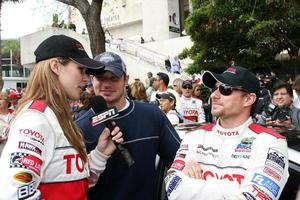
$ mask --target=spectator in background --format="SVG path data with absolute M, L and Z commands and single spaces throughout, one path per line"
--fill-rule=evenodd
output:
M 298 75 L 295 79 L 294 87 L 293 92 L 293 103 L 294 107 L 298 108 L 299 110 L 300 108 L 300 75 Z
M 176 102 L 178 103 L 180 102 L 180 98 L 178 93 L 172 89 L 168 88 L 169 81 L 169 77 L 166 73 L 160 72 L 158 74 L 157 72 L 157 77 L 155 79 L 154 83 L 154 87 L 157 87 L 158 89 L 158 90 L 152 93 L 150 98 L 150 102 L 158 102 L 158 100 L 156 94 L 160 94 L 166 92 L 171 92 L 176 98 Z
M 180 74 L 181 66 L 180 62 L 177 56 L 174 56 L 176 57 L 170 59 L 171 69 L 170 69 L 172 73 Z
M 150 78 L 154 77 L 153 76 L 152 72 L 148 72 L 147 75 L 147 77 L 145 81 L 146 87 L 147 90 L 150 86 Z
M 200 100 L 203 102 L 204 102 L 204 99 L 202 98 L 201 91 L 201 86 L 198 84 L 193 84 L 193 86 L 192 97 Z
M 179 114 L 175 108 L 176 108 L 176 100 L 175 96 L 171 93 L 169 92 L 165 92 L 167 93 L 158 94 L 158 98 L 160 103 L 160 107 L 163 112 L 164 112 L 171 123 L 174 126 L 178 124 L 183 122 L 182 116 Z
M 5 145 L 8 137 L 6 129 L 8 128 L 9 123 L 13 116 L 11 110 L 9 110 L 11 103 L 8 96 L 7 92 L 1 92 L 0 95 L 0 156 Z
M 291 86 L 287 83 L 282 81 L 278 81 L 274 84 L 273 89 L 273 103 L 268 105 L 267 109 L 264 111 L 258 120 L 258 123 L 265 125 L 284 127 L 290 129 L 295 129 L 300 130 L 300 109 L 297 108 L 293 106 L 293 92 Z
M 165 60 L 165 69 L 169 72 L 171 72 L 171 67 L 170 56 L 168 56 Z
M 146 43 L 145 42 L 144 38 L 143 37 L 139 38 L 141 39 L 140 42 L 142 44 Z
M 94 92 L 93 86 L 91 81 L 90 79 L 87 83 L 85 90 L 85 91 L 91 95 L 92 97 L 95 93 Z
M 259 96 L 255 107 L 254 116 L 257 118 L 259 118 L 261 114 L 262 114 L 264 110 L 266 110 L 268 106 L 271 102 L 272 97 L 270 92 L 268 88 L 270 86 L 270 82 L 271 80 L 264 76 L 258 76 L 258 77 L 260 84 L 261 88 L 260 92 L 260 96 Z
M 158 89 L 158 87 L 156 87 L 157 85 L 155 87 L 154 82 L 156 79 L 153 77 L 152 76 L 149 80 L 149 85 L 150 85 L 146 91 L 148 103 L 150 100 L 150 96 L 151 98 L 152 93 Z
M 175 78 L 173 81 L 173 88 L 178 94 L 180 98 L 182 94 L 182 84 L 183 80 L 180 78 Z
M 73 116 L 74 121 L 80 117 L 81 116 L 85 114 L 91 107 L 90 100 L 93 96 L 93 95 L 86 91 L 85 91 L 81 93 L 80 98 L 75 104 L 72 108 Z
M 203 123 L 206 121 L 205 114 L 203 107 L 203 105 L 202 100 L 192 97 L 193 91 L 193 89 L 192 80 L 184 80 L 182 84 L 182 95 L 180 99 L 180 103 L 177 107 L 178 112 L 183 116 L 184 122 L 185 123 L 193 123 L 197 122 L 199 123 Z
M 130 87 L 131 87 L 131 95 L 133 98 L 135 100 L 147 103 L 148 102 L 147 97 L 146 90 L 144 84 L 140 81 L 134 81 L 136 82 L 132 83 Z

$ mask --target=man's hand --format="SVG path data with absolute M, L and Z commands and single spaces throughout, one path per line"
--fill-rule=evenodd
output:
M 120 128 L 116 126 L 111 133 L 108 128 L 106 128 L 104 129 L 100 136 L 98 140 L 98 144 L 96 148 L 102 153 L 108 156 L 109 156 L 115 151 L 116 147 L 117 146 L 113 143 L 115 142 L 119 144 L 123 142 L 122 133 L 120 130 Z
M 291 128 L 292 126 L 291 118 L 289 116 L 288 119 L 284 121 L 281 121 L 277 119 L 278 120 L 271 120 L 269 117 L 267 121 L 266 119 L 266 124 L 272 126 L 282 126 L 287 128 Z
M 188 160 L 185 164 L 185 168 L 183 169 L 183 173 L 191 178 L 199 179 L 203 179 L 202 176 L 200 164 L 199 165 L 196 161 L 192 160 Z

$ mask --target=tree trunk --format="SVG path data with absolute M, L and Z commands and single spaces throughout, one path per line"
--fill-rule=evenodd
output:
M 101 2 L 101 6 L 98 7 L 98 8 L 95 6 L 90 6 L 89 9 L 88 13 L 84 18 L 87 28 L 87 30 L 89 34 L 90 46 L 93 57 L 99 54 L 100 53 L 105 52 L 105 38 L 100 19 L 101 10 L 102 4 Z
M 96 55 L 105 51 L 105 38 L 100 19 L 102 7 L 103 0 L 92 0 L 91 4 L 86 0 L 56 0 L 58 1 L 74 7 L 78 9 L 82 16 L 86 24 L 87 30 L 89 35 L 90 45 L 91 51 L 93 56 L 97 56 Z

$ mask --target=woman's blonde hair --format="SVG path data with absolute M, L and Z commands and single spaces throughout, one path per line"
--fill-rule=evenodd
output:
M 146 90 L 144 84 L 140 81 L 135 81 L 135 82 L 131 84 L 131 94 L 134 98 L 136 100 L 143 100 L 147 101 L 147 97 Z
M 72 111 L 67 99 L 67 95 L 63 87 L 59 81 L 57 75 L 51 70 L 50 63 L 50 59 L 38 62 L 31 73 L 29 81 L 27 85 L 26 92 L 21 101 L 16 111 L 17 115 L 21 110 L 29 101 L 34 100 L 42 100 L 46 102 L 48 106 L 52 109 L 57 118 L 60 125 L 67 139 L 74 148 L 78 151 L 82 158 L 86 163 L 87 159 L 87 154 L 85 150 L 84 138 L 80 130 L 74 122 L 72 118 Z M 63 65 L 69 64 L 70 60 L 68 59 L 58 58 L 58 61 Z

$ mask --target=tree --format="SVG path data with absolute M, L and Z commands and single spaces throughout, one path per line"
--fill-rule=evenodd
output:
M 238 1 L 232 0 L 193 0 L 193 9 L 186 21 L 186 32 L 190 35 L 194 45 L 189 49 L 185 49 L 180 56 L 182 58 L 189 56 L 194 62 L 188 68 L 188 73 L 198 73 L 202 70 L 228 66 L 232 60 L 239 65 L 255 68 L 265 66 L 274 61 L 275 55 L 286 49 L 291 59 L 299 62 L 300 28 L 300 1 L 296 0 L 242 0 Z
M 100 17 L 101 13 L 103 0 L 92 0 L 90 4 L 87 0 L 56 0 L 58 1 L 74 7 L 78 9 L 82 16 L 86 24 L 87 29 L 89 36 L 91 51 L 93 55 L 94 56 L 105 51 L 105 38 L 101 23 Z
M 2 54 L 1 50 L 2 46 L 1 39 L 1 21 L 0 23 L 0 91 L 2 90 L 4 83 L 2 75 Z M 0 18 L 1 20 L 1 16 L 2 4 L 5 2 L 19 2 L 22 0 L 0 0 Z

